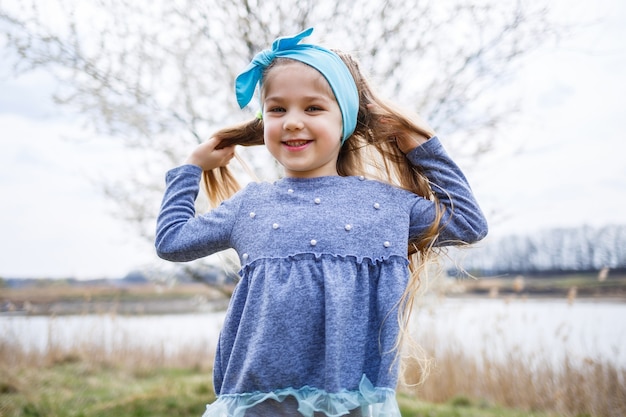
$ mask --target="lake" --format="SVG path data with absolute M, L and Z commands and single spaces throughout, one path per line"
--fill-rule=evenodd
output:
M 476 354 L 483 353 L 504 359 L 511 352 L 524 356 L 544 359 L 556 363 L 567 357 L 574 363 L 586 360 L 602 360 L 626 368 L 626 303 L 578 299 L 571 304 L 565 299 L 462 299 L 447 299 L 421 310 L 415 320 L 417 339 L 431 337 L 444 349 L 449 348 L 462 349 Z
M 504 358 L 507 353 L 515 351 L 517 355 L 560 361 L 567 357 L 574 363 L 589 359 L 606 361 L 626 368 L 626 303 L 602 301 L 577 300 L 570 304 L 567 300 L 456 298 L 436 299 L 424 299 L 413 320 L 414 334 L 419 343 L 439 349 L 461 349 L 470 354 L 486 354 Z M 159 349 L 164 355 L 175 355 L 183 350 L 206 351 L 208 356 L 213 354 L 224 316 L 223 312 L 173 315 L 135 316 L 106 315 L 44 316 L 0 316 L 0 340 L 20 346 L 25 351 L 44 351 L 52 346 L 63 346 L 96 344 L 107 349 L 142 347 Z

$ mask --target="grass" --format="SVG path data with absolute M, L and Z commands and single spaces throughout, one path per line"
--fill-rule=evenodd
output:
M 210 374 L 196 369 L 172 369 L 128 370 L 123 368 L 94 366 L 83 362 L 62 363 L 41 369 L 24 368 L 3 373 L 0 384 L 3 388 L 0 394 L 0 415 L 7 417 L 29 416 L 36 417 L 100 417 L 127 416 L 140 417 L 201 416 L 207 402 L 213 400 L 211 387 L 209 382 Z
M 178 357 L 163 357 L 159 352 L 142 350 L 102 353 L 95 347 L 64 351 L 59 347 L 39 355 L 21 353 L 5 343 L 0 343 L 0 417 L 31 416 L 51 417 L 168 416 L 201 416 L 207 403 L 214 401 L 209 357 L 201 352 L 186 351 Z M 403 417 L 619 417 L 626 415 L 626 370 L 617 369 L 609 364 L 589 361 L 581 367 L 565 362 L 558 369 L 540 361 L 530 362 L 518 359 L 513 351 L 502 364 L 489 359 L 471 357 L 460 350 L 447 350 L 432 353 L 436 364 L 424 383 L 410 386 L 410 381 L 420 379 L 419 367 L 409 365 L 405 374 L 409 384 L 399 390 L 398 398 Z M 483 361 L 482 366 L 477 366 L 477 359 Z
M 441 404 L 437 404 L 416 400 L 415 397 L 399 394 L 397 398 L 400 406 L 401 413 L 403 417 L 554 417 L 558 415 L 542 412 L 531 412 L 494 406 L 490 406 L 480 401 L 475 402 L 465 397 L 461 396 L 453 398 L 449 402 Z
M 56 364 L 40 369 L 32 368 L 4 369 L 0 377 L 0 415 L 4 417 L 154 417 L 200 417 L 204 411 L 206 404 L 214 400 L 210 379 L 210 373 L 203 369 L 175 368 L 161 368 L 153 369 L 98 366 L 80 361 Z M 551 417 L 555 414 L 531 413 L 474 403 L 466 398 L 456 398 L 445 404 L 435 404 L 423 402 L 405 394 L 399 394 L 398 399 L 403 417 L 520 417 L 524 416 Z

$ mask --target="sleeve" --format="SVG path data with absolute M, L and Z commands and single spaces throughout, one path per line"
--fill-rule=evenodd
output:
M 441 221 L 441 228 L 435 246 L 443 246 L 464 243 L 472 243 L 480 240 L 485 237 L 488 231 L 487 221 L 475 198 L 468 182 L 461 170 L 448 155 L 437 137 L 433 137 L 425 143 L 408 153 L 407 157 L 413 165 L 420 166 L 431 183 L 432 188 L 444 210 L 444 214 Z M 436 210 L 432 201 L 425 199 L 418 199 L 412 207 L 411 214 L 410 237 L 417 237 L 431 225 L 435 218 Z
M 200 179 L 202 171 L 199 167 L 192 165 L 184 165 L 169 171 L 166 175 L 166 188 L 157 220 L 155 246 L 158 256 L 169 261 L 184 262 L 200 258 L 230 248 L 230 235 L 237 216 L 240 199 L 234 197 L 225 201 L 221 205 L 205 214 L 196 217 L 195 208 L 195 200 L 198 194 Z

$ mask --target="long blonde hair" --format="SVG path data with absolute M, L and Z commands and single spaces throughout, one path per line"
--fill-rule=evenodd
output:
M 418 135 L 430 138 L 433 134 L 429 127 L 419 125 L 419 119 L 378 96 L 360 70 L 358 62 L 349 54 L 339 51 L 335 51 L 348 67 L 355 81 L 359 94 L 359 106 L 356 129 L 343 145 L 340 151 L 337 162 L 337 170 L 340 176 L 365 175 L 404 189 L 436 202 L 437 214 L 434 221 L 423 234 L 411 240 L 407 248 L 407 253 L 410 263 L 410 277 L 409 282 L 398 307 L 398 319 L 401 331 L 395 346 L 397 353 L 407 336 L 409 321 L 415 297 L 420 287 L 421 279 L 429 260 L 437 253 L 433 245 L 439 233 L 443 210 L 431 188 L 431 184 L 421 168 L 410 163 L 395 141 L 402 136 Z M 234 145 L 251 146 L 263 144 L 263 121 L 256 118 L 248 122 L 222 129 L 215 133 L 214 137 L 220 139 L 219 148 Z M 204 172 L 205 190 L 212 205 L 216 205 L 236 192 L 240 187 L 231 171 L 226 167 Z M 296 61 L 284 58 L 274 60 L 265 70 L 264 77 L 276 66 L 290 64 Z

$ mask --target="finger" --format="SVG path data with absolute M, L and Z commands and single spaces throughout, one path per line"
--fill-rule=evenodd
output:
M 232 160 L 235 155 L 235 148 L 234 146 L 230 146 L 217 150 L 213 151 L 216 155 L 220 161 L 220 165 L 222 165 L 222 166 L 227 164 Z
M 212 151 L 217 149 L 221 149 L 219 147 L 220 142 L 221 142 L 218 138 L 214 137 L 212 137 L 204 143 L 206 144 L 206 145 L 208 149 Z
M 217 149 L 213 152 L 218 152 L 224 156 L 227 157 L 231 158 L 234 156 L 235 152 L 235 146 L 227 146 L 229 147 L 225 147 Z
M 222 149 L 227 147 L 236 146 L 233 144 L 228 144 L 229 141 L 228 140 L 224 140 L 216 137 L 211 139 L 214 139 L 216 142 L 215 149 Z

